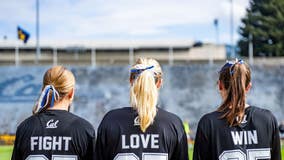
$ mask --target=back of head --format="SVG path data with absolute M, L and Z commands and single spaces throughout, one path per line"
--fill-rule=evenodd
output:
M 144 133 L 149 126 L 151 124 L 152 124 L 156 115 L 157 109 L 156 111 L 156 106 L 158 102 L 158 90 L 157 83 L 161 83 L 162 76 L 162 72 L 161 68 L 159 64 L 156 60 L 148 58 L 139 58 L 136 62 L 131 68 L 130 72 L 130 81 L 131 85 L 130 92 L 130 102 L 132 107 L 137 110 L 139 118 L 140 124 L 140 128 Z
M 232 126 L 239 125 L 242 121 L 244 115 L 246 102 L 245 103 L 246 97 L 246 90 L 248 87 L 251 81 L 251 72 L 249 66 L 242 60 L 237 60 L 234 62 L 227 62 L 222 68 L 219 73 L 219 82 L 223 85 L 226 92 L 226 95 L 222 104 L 218 109 L 218 111 L 223 112 L 222 118 L 226 118 L 230 126 Z
M 37 113 L 37 112 L 45 110 L 50 107 L 53 107 L 54 103 L 58 102 L 64 99 L 70 91 L 74 89 L 75 83 L 75 78 L 72 72 L 62 66 L 54 66 L 46 71 L 43 78 L 42 92 L 39 100 L 38 103 L 33 110 L 33 113 Z

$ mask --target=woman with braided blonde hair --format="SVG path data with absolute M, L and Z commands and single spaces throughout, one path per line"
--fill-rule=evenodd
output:
M 131 107 L 127 107 L 113 110 L 107 113 L 103 119 L 98 129 L 98 135 L 96 145 L 96 158 L 99 160 L 188 160 L 187 140 L 182 121 L 175 115 L 157 107 L 159 94 L 159 89 L 161 88 L 163 80 L 163 75 L 162 70 L 159 64 L 156 60 L 148 58 L 139 58 L 136 62 L 130 69 L 130 75 L 129 79 L 130 83 L 130 101 Z
M 33 115 L 20 124 L 17 129 L 15 142 L 13 151 L 12 160 L 60 160 L 64 159 L 73 160 L 93 160 L 94 158 L 95 132 L 93 126 L 85 120 L 69 112 L 69 108 L 74 96 L 75 78 L 71 71 L 62 66 L 54 66 L 46 71 L 43 80 L 43 85 L 40 97 L 36 105 L 33 110 Z

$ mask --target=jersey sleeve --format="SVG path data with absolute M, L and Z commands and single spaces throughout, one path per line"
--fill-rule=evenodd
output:
M 98 129 L 97 133 L 97 137 L 95 149 L 95 159 L 97 160 L 101 160 L 105 159 L 104 150 L 105 152 L 104 147 L 105 149 L 105 143 L 104 138 L 105 140 L 103 126 L 102 126 L 103 124 L 101 123 Z
M 207 124 L 209 124 L 205 118 L 203 117 L 200 121 L 198 125 L 195 141 L 194 145 L 193 160 L 206 160 L 211 159 L 210 156 L 210 144 L 208 135 L 208 131 L 206 125 Z
M 273 121 L 272 119 L 273 124 L 272 122 L 273 129 L 272 142 L 271 155 L 271 159 L 274 160 L 281 160 L 281 153 L 280 140 L 279 131 L 278 124 L 276 119 L 272 114 Z
M 13 149 L 12 156 L 11 160 L 21 160 L 22 158 L 21 154 L 20 153 L 19 142 L 19 138 L 20 134 L 19 133 L 19 129 L 17 129 L 16 134 L 16 136 Z
M 77 119 L 73 121 L 72 126 L 77 126 L 72 128 L 71 133 L 72 141 L 75 152 L 81 159 L 88 160 L 93 160 L 95 156 L 95 152 L 94 154 L 95 148 L 95 137 L 96 139 L 95 131 L 92 125 L 87 121 L 83 119 L 79 118 L 77 118 Z
M 179 128 L 177 133 L 178 135 L 177 134 L 178 140 L 178 142 L 173 153 L 173 158 L 171 159 L 176 160 L 186 160 L 190 159 L 188 157 L 188 149 L 187 136 L 183 127 L 183 125 L 180 119 L 179 120 L 178 125 L 177 125 Z
M 86 157 L 86 158 L 83 159 L 90 160 L 94 160 L 95 158 L 94 159 L 95 155 L 95 147 L 96 139 L 95 132 L 93 129 L 92 133 L 89 138 L 89 143 L 87 148 Z

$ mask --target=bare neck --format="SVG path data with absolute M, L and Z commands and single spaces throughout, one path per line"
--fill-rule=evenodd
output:
M 56 102 L 55 102 L 53 107 L 49 107 L 48 110 L 64 110 L 68 111 L 69 109 L 70 101 L 69 101 L 65 99 L 60 100 L 62 101 Z

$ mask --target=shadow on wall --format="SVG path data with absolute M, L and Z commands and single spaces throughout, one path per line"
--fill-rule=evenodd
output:
M 218 66 L 200 65 L 197 64 L 188 66 L 164 66 L 164 84 L 160 93 L 160 107 L 177 114 L 184 120 L 189 120 L 193 130 L 195 129 L 198 121 L 202 115 L 208 112 L 214 111 L 221 102 L 217 88 L 216 82 L 218 77 Z M 99 67 L 95 68 L 87 67 L 75 67 L 71 68 L 76 78 L 76 90 L 73 108 L 73 112 L 88 119 L 96 128 L 105 113 L 114 108 L 125 107 L 129 106 L 129 94 L 128 71 L 128 67 L 115 67 Z M 26 66 L 21 68 L 11 67 L 0 67 L 0 83 L 0 101 L 1 109 L 0 116 L 2 119 L 0 122 L 0 133 L 14 133 L 18 124 L 30 115 L 33 106 L 40 93 L 43 74 L 49 67 L 30 67 Z M 283 120 L 284 114 L 284 66 L 275 66 L 271 67 L 259 66 L 254 66 L 252 70 L 252 79 L 253 87 L 248 96 L 248 102 L 249 104 L 269 109 L 273 112 L 279 121 Z

